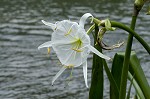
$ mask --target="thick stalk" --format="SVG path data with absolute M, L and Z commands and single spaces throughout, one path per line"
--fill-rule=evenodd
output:
M 129 34 L 126 48 L 124 62 L 123 61 L 123 66 L 121 78 L 120 92 L 119 99 L 125 99 L 126 95 L 127 78 L 128 76 L 129 63 L 131 51 L 132 48 L 133 36 L 132 34 Z M 134 30 L 136 22 L 136 20 L 137 16 L 132 16 L 131 29 Z
M 103 63 L 102 58 L 101 58 L 95 54 L 93 54 L 93 61 L 92 72 L 91 85 L 89 95 L 89 99 L 103 99 L 103 79 L 104 81 L 103 74 Z M 94 46 L 98 51 L 102 52 L 102 50 L 100 46 L 99 46 L 97 45 L 99 44 L 95 45 L 97 40 L 97 34 L 99 30 L 98 26 L 96 24 L 95 29 L 94 42 Z
M 129 34 L 126 48 L 124 60 L 123 65 L 121 79 L 120 90 L 119 99 L 125 99 L 126 97 L 126 93 L 127 81 L 129 66 L 130 56 L 131 52 L 133 39 L 133 35 L 131 34 Z M 130 27 L 133 31 L 135 28 L 136 21 L 139 11 L 141 10 L 137 10 L 136 6 L 137 8 L 137 6 L 134 5 L 134 10 L 131 23 Z

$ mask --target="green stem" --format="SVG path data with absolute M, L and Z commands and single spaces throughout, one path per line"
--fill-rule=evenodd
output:
M 95 24 L 93 24 L 87 31 L 88 36 L 94 29 L 95 28 Z
M 149 54 L 150 54 L 150 47 L 138 34 L 127 26 L 119 22 L 113 21 L 111 21 L 111 26 L 113 27 L 117 27 L 126 31 L 130 34 L 131 34 L 139 41 Z M 100 20 L 94 18 L 94 22 L 97 24 L 102 25 L 100 26 L 104 26 L 104 23 L 101 23 Z M 99 24 L 100 23 L 102 24 Z
M 133 35 L 131 34 L 129 34 L 126 48 L 124 61 L 123 64 L 122 73 L 121 77 L 121 81 L 120 90 L 119 99 L 125 99 L 126 95 L 127 80 L 129 67 L 130 56 L 131 52 L 133 39 Z M 132 16 L 131 27 L 129 27 L 133 30 L 134 30 L 136 22 L 137 16 Z
M 150 47 L 138 34 L 134 31 L 128 27 L 124 25 L 121 23 L 113 21 L 112 23 L 111 21 L 112 26 L 120 28 L 128 32 L 128 33 L 133 35 L 143 46 L 150 55 Z

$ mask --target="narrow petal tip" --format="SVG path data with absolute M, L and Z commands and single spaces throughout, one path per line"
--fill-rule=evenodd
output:
M 44 23 L 46 21 L 42 20 L 40 20 Z
M 39 47 L 38 45 L 38 49 L 39 51 L 42 47 L 43 49 L 43 45 L 42 43 Z
M 109 57 L 108 56 L 108 60 L 112 61 L 113 60 Z
M 100 57 L 103 58 L 107 60 L 111 60 L 111 58 L 103 54 L 96 49 L 92 46 L 91 45 L 87 47 L 94 53 Z
M 52 81 L 52 85 L 53 85 L 55 81 L 63 72 L 66 68 L 64 67 L 62 67 L 58 73 L 53 77 Z
M 89 88 L 88 84 L 86 87 Z
M 42 47 L 43 49 L 43 44 L 39 46 L 38 49 L 39 51 Z
M 38 47 L 38 50 L 45 47 L 51 47 L 53 42 L 51 41 L 47 41 L 49 42 L 46 42 L 42 44 Z
M 47 22 L 43 20 L 41 20 L 42 22 L 43 23 L 48 26 L 50 26 L 54 31 L 56 27 L 56 26 L 57 25 L 49 22 Z
M 53 86 L 54 85 L 54 81 L 52 81 L 51 85 Z
M 43 45 L 40 45 L 38 48 L 39 51 L 42 47 L 43 49 Z
M 87 60 L 84 64 L 83 62 L 83 74 L 85 82 L 86 87 L 88 88 L 87 75 Z
M 43 24 L 44 23 L 46 26 L 48 22 L 47 22 L 43 20 L 41 20 Z
M 39 45 L 38 50 L 40 50 L 41 49 Z
M 93 23 L 93 15 L 89 13 L 85 13 L 81 18 L 79 22 L 79 25 L 83 28 L 84 28 L 85 23 L 87 19 L 87 18 L 92 17 L 91 23 L 92 21 Z

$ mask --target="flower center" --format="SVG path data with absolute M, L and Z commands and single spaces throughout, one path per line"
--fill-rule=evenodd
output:
M 82 52 L 82 50 L 80 49 L 83 43 L 82 42 L 80 38 L 79 38 L 74 42 L 72 43 L 72 47 L 73 45 L 72 50 L 73 50 L 77 52 Z

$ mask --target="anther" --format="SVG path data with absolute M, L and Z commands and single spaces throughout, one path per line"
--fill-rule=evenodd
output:
M 82 52 L 82 50 L 72 48 L 72 50 L 76 51 L 77 52 Z
M 51 49 L 49 48 L 47 48 L 48 55 L 49 54 L 50 54 Z
M 69 35 L 72 31 L 71 27 L 69 30 L 65 35 L 65 36 Z
M 69 64 L 69 65 L 63 67 L 68 68 L 73 68 L 75 66 L 73 64 Z

